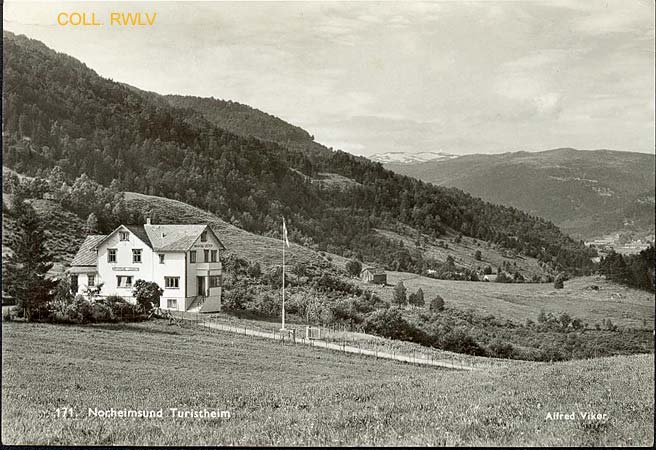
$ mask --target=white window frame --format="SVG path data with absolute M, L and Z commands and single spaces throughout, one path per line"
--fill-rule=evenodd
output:
M 207 242 L 207 231 L 203 231 L 201 234 L 200 239 L 201 242 Z
M 92 287 L 96 286 L 95 285 L 95 278 L 96 278 L 95 274 L 88 274 L 87 277 L 87 286 Z
M 210 254 L 209 249 L 205 249 L 203 252 L 203 262 L 208 263 L 210 259 Z
M 167 299 L 167 309 L 177 309 L 177 299 L 174 299 L 171 298 Z
M 217 262 L 218 258 L 218 251 L 216 250 L 211 250 L 210 253 L 210 262 Z
M 164 264 L 165 262 L 165 254 L 160 253 L 159 256 L 159 262 L 160 264 Z
M 190 264 L 195 264 L 196 262 L 196 252 L 195 250 L 191 250 L 189 253 Z
M 119 240 L 122 241 L 129 241 L 129 237 L 130 233 L 126 231 L 119 231 Z
M 179 276 L 175 277 L 171 276 L 165 276 L 165 288 L 168 289 L 179 289 L 180 282 L 180 278 Z M 171 284 L 173 285 L 168 285 Z
M 143 254 L 142 249 L 132 249 L 132 263 L 135 264 L 141 264 L 143 260 L 142 258 Z M 138 262 L 136 259 L 137 255 L 138 257 Z
M 111 264 L 116 263 L 117 261 L 117 249 L 115 248 L 108 248 L 107 253 L 107 262 Z M 113 259 L 112 261 L 112 257 L 113 255 Z

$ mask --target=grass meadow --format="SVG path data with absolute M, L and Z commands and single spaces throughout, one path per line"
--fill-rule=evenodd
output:
M 439 280 L 403 272 L 388 272 L 388 285 L 384 287 L 374 287 L 358 281 L 361 287 L 371 289 L 384 300 L 392 301 L 394 284 L 403 281 L 409 293 L 414 292 L 419 288 L 423 290 L 427 304 L 436 295 L 443 297 L 446 306 L 462 310 L 475 310 L 479 316 L 493 315 L 498 319 L 506 319 L 520 323 L 524 323 L 526 319 L 536 320 L 541 310 L 556 315 L 565 312 L 588 323 L 590 328 L 608 318 L 620 327 L 638 329 L 649 329 L 653 328 L 655 309 L 654 294 L 646 291 L 629 288 L 596 276 L 579 277 L 565 282 L 563 289 L 554 289 L 553 283 L 506 283 Z M 593 285 L 598 286 L 599 290 L 590 289 Z
M 70 326 L 8 322 L 2 328 L 2 444 L 119 445 L 476 445 L 518 446 L 551 445 L 568 446 L 653 445 L 654 355 L 625 356 L 549 364 L 521 363 L 484 371 L 466 372 L 420 367 L 301 346 L 292 346 L 255 338 L 172 325 L 162 320 L 137 324 Z M 221 419 L 163 418 L 136 419 L 87 417 L 87 408 L 154 409 L 174 407 L 184 409 L 218 408 L 230 412 L 231 417 Z M 607 414 L 607 420 L 547 420 L 548 412 Z M 76 418 L 56 418 L 57 407 L 72 407 Z

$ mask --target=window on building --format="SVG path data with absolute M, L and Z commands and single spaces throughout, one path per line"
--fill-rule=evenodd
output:
M 108 249 L 107 258 L 108 256 L 108 263 L 116 263 L 117 261 L 117 250 L 115 249 Z
M 168 288 L 179 288 L 179 277 L 165 277 L 165 287 Z
M 190 259 L 190 263 L 196 263 L 196 251 L 190 251 L 189 254 Z
M 211 250 L 211 262 L 217 262 L 217 250 Z
M 159 262 L 160 264 L 164 264 L 165 260 L 165 254 L 159 254 Z
M 140 249 L 134 249 L 132 250 L 133 258 L 133 263 L 141 263 L 142 261 L 142 250 Z
M 206 242 L 207 240 L 207 231 L 203 231 L 201 234 L 201 242 Z
M 119 233 L 119 237 L 120 241 L 129 241 L 129 232 L 121 231 Z
M 133 277 L 131 276 L 117 275 L 117 287 L 124 288 L 131 288 L 132 286 Z
M 70 278 L 70 284 L 71 290 L 73 293 L 77 293 L 78 289 L 78 275 L 71 275 Z
M 211 288 L 220 287 L 221 285 L 221 277 L 217 275 L 213 276 L 210 276 L 209 279 L 209 287 Z
M 88 274 L 88 281 L 87 285 L 90 287 L 95 286 L 95 275 Z
M 177 309 L 177 299 L 167 299 L 167 308 L 170 309 Z
M 209 262 L 209 250 L 204 250 L 204 262 Z

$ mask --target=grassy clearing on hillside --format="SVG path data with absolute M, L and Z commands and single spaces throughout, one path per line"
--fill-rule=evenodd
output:
M 529 278 L 534 275 L 544 275 L 548 274 L 538 264 L 537 259 L 521 255 L 513 255 L 511 251 L 500 248 L 495 244 L 488 247 L 488 243 L 482 240 L 465 236 L 460 243 L 453 242 L 458 233 L 450 231 L 436 240 L 426 234 L 422 234 L 421 245 L 420 249 L 424 257 L 433 258 L 444 263 L 449 255 L 453 257 L 457 266 L 474 270 L 480 267 L 482 271 L 487 265 L 491 266 L 495 275 L 498 267 L 502 267 L 504 263 L 515 264 L 520 273 Z M 396 241 L 401 240 L 407 248 L 412 249 L 416 248 L 415 242 L 417 230 L 403 226 L 405 232 L 401 233 L 389 230 L 375 230 L 381 235 Z M 439 247 L 432 241 L 442 241 L 447 244 L 448 248 Z M 475 254 L 477 250 L 481 251 L 482 257 L 480 261 L 475 259 Z
M 282 244 L 280 240 L 251 233 L 225 222 L 213 214 L 179 201 L 166 198 L 131 192 L 125 192 L 125 199 L 129 206 L 144 211 L 149 211 L 155 215 L 157 219 L 156 223 L 194 224 L 203 223 L 209 223 L 227 248 L 228 255 L 233 253 L 243 258 L 268 266 L 282 265 Z M 327 260 L 314 251 L 299 245 L 292 243 L 286 254 L 288 264 L 292 265 L 298 262 L 308 263 L 327 262 Z
M 653 444 L 653 356 L 619 357 L 553 364 L 524 364 L 487 372 L 467 373 L 418 367 L 339 354 L 305 347 L 293 347 L 231 334 L 213 333 L 155 323 L 80 327 L 17 323 L 3 324 L 2 442 L 6 444 L 195 445 L 527 445 L 593 446 Z M 87 417 L 88 407 L 150 409 L 175 407 L 188 409 L 217 408 L 231 412 L 230 419 L 186 419 L 165 417 L 161 419 L 106 419 Z M 546 420 L 547 412 L 577 413 L 586 411 L 608 415 L 608 421 Z M 56 407 L 72 407 L 78 418 L 64 419 L 54 417 Z
M 471 309 L 481 316 L 493 315 L 498 319 L 507 319 L 523 324 L 528 318 L 535 321 L 542 308 L 547 313 L 559 314 L 566 312 L 589 323 L 590 328 L 608 318 L 621 327 L 642 329 L 653 327 L 655 310 L 654 297 L 651 293 L 625 287 L 594 276 L 577 278 L 565 282 L 564 289 L 554 289 L 552 283 L 537 284 L 529 283 L 512 284 L 488 282 L 474 282 L 438 280 L 413 274 L 398 272 L 388 272 L 388 287 L 377 287 L 356 281 L 361 287 L 373 289 L 375 293 L 385 300 L 391 301 L 394 285 L 402 280 L 410 293 L 420 288 L 424 291 L 427 304 L 436 295 L 443 296 L 446 306 L 464 310 Z M 590 289 L 591 284 L 598 286 L 599 290 Z

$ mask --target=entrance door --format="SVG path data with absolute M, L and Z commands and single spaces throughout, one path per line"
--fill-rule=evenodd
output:
M 199 276 L 197 276 L 197 295 L 201 296 L 205 296 L 206 294 L 205 277 Z

